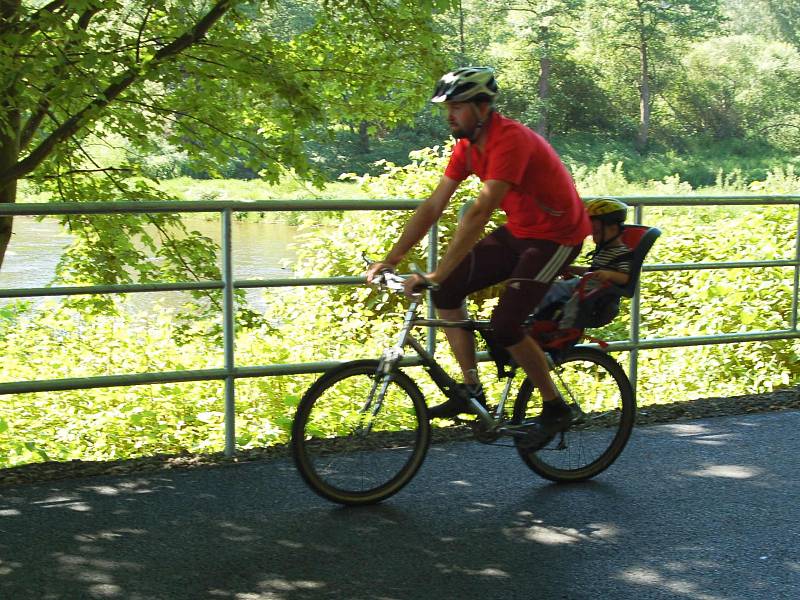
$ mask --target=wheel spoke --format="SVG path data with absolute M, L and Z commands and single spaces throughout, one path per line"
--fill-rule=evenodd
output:
M 573 404 L 573 411 L 576 415 L 571 428 L 562 435 L 557 435 L 538 451 L 518 449 L 523 460 L 538 474 L 556 481 L 574 481 L 592 477 L 607 468 L 617 457 L 626 443 L 632 427 L 635 410 L 631 386 L 620 365 L 606 354 L 590 348 L 576 348 L 554 368 L 554 380 L 563 397 Z M 515 406 L 515 421 L 519 422 L 534 417 L 542 411 L 538 395 L 531 394 L 531 384 L 525 383 Z
M 344 365 L 325 375 L 307 394 L 301 402 L 293 430 L 292 444 L 296 463 L 302 475 L 313 489 L 328 499 L 347 504 L 361 504 L 379 501 L 398 491 L 412 477 L 423 460 L 429 441 L 429 428 L 421 395 L 416 385 L 399 371 L 376 381 L 377 364 L 362 361 L 351 365 Z

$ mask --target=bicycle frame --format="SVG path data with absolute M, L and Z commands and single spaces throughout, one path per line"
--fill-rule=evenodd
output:
M 379 371 L 384 373 L 383 392 L 387 389 L 391 372 L 404 357 L 404 347 L 411 347 L 417 354 L 423 367 L 440 390 L 448 397 L 453 393 L 457 384 L 455 380 L 443 370 L 436 360 L 410 332 L 416 327 L 430 327 L 459 328 L 475 331 L 487 330 L 491 327 L 488 321 L 465 320 L 457 321 L 417 318 L 417 312 L 421 303 L 420 299 L 413 299 L 405 314 L 402 328 L 395 345 L 385 350 L 380 360 Z M 470 405 L 486 427 L 493 430 L 503 422 L 504 411 L 513 380 L 514 366 L 512 374 L 508 379 L 498 405 L 490 412 L 474 399 L 469 399 Z M 381 393 L 377 404 L 379 407 L 382 397 Z
M 583 481 L 605 470 L 614 462 L 628 441 L 635 417 L 635 399 L 630 383 L 619 364 L 599 349 L 574 347 L 555 355 L 546 351 L 550 364 L 564 369 L 564 377 L 555 373 L 570 398 L 571 421 L 555 432 L 543 429 L 535 400 L 531 402 L 535 388 L 528 379 L 523 380 L 512 406 L 507 405 L 517 369 L 501 352 L 491 335 L 491 322 L 471 319 L 455 321 L 417 318 L 422 296 L 413 295 L 395 344 L 384 350 L 379 360 L 355 360 L 332 368 L 309 387 L 300 401 L 292 428 L 292 454 L 301 476 L 316 493 L 332 501 L 350 505 L 374 504 L 395 494 L 413 478 L 422 463 L 431 442 L 431 425 L 423 391 L 400 367 L 423 366 L 436 386 L 450 399 L 465 399 L 463 390 L 413 334 L 413 327 L 459 328 L 483 334 L 498 367 L 499 379 L 509 378 L 497 406 L 489 411 L 473 397 L 462 411 L 477 414 L 477 418 L 456 421 L 470 426 L 476 442 L 496 445 L 501 436 L 510 436 L 521 459 L 532 471 L 552 481 Z M 380 282 L 396 293 L 405 292 L 406 279 L 387 271 Z M 416 357 L 405 357 L 406 347 L 415 350 Z M 387 420 L 380 414 L 385 408 Z

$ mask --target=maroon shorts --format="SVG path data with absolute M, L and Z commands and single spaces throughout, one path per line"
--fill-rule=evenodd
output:
M 566 246 L 549 240 L 515 238 L 505 227 L 500 227 L 477 243 L 467 256 L 433 294 L 434 305 L 441 309 L 452 309 L 460 307 L 468 294 L 505 281 L 507 284 L 491 317 L 495 337 L 505 348 L 519 343 L 524 338 L 522 323 L 537 306 L 556 276 L 578 256 L 582 245 Z

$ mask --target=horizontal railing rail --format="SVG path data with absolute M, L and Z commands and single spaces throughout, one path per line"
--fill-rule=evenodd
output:
M 34 203 L 0 205 L 0 215 L 27 216 L 90 215 L 144 213 L 219 213 L 221 217 L 222 280 L 167 282 L 132 284 L 0 289 L 0 298 L 13 298 L 174 291 L 223 290 L 223 345 L 224 367 L 218 368 L 0 383 L 0 395 L 195 381 L 220 380 L 225 382 L 226 455 L 235 453 L 235 410 L 234 383 L 235 379 L 320 373 L 343 361 L 333 360 L 303 363 L 237 367 L 235 363 L 234 340 L 234 289 L 364 284 L 364 277 L 334 277 L 233 280 L 231 222 L 233 212 L 274 212 L 412 210 L 420 204 L 419 200 L 396 199 L 392 200 L 345 200 L 243 201 Z M 642 223 L 643 209 L 647 207 L 669 207 L 788 205 L 798 206 L 794 259 L 654 264 L 644 264 L 643 271 L 676 271 L 718 269 L 794 267 L 794 275 L 792 305 L 788 329 L 696 336 L 639 339 L 640 299 L 638 290 L 631 303 L 631 326 L 629 340 L 610 342 L 611 351 L 630 351 L 629 376 L 636 385 L 639 350 L 798 338 L 798 289 L 800 285 L 800 195 L 698 196 L 624 196 L 618 197 L 635 208 L 635 223 Z M 428 268 L 434 269 L 438 249 L 438 231 L 435 226 L 430 233 Z M 417 364 L 415 358 L 409 357 L 406 364 Z M 481 353 L 480 360 L 488 360 L 486 353 Z M 434 336 L 428 336 L 430 349 Z

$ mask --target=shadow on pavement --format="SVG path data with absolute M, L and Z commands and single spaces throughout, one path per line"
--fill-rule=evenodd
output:
M 638 429 L 622 457 L 607 473 L 585 484 L 558 486 L 535 477 L 509 449 L 457 443 L 434 447 L 418 477 L 402 492 L 382 505 L 358 509 L 338 508 L 307 491 L 288 460 L 138 477 L 104 477 L 3 490 L 0 494 L 0 598 L 18 600 L 106 598 L 157 599 L 316 600 L 326 598 L 383 600 L 523 598 L 527 599 L 670 598 L 713 600 L 790 598 L 800 587 L 800 553 L 796 547 L 799 520 L 797 460 L 800 413 L 786 413 L 704 420 Z

